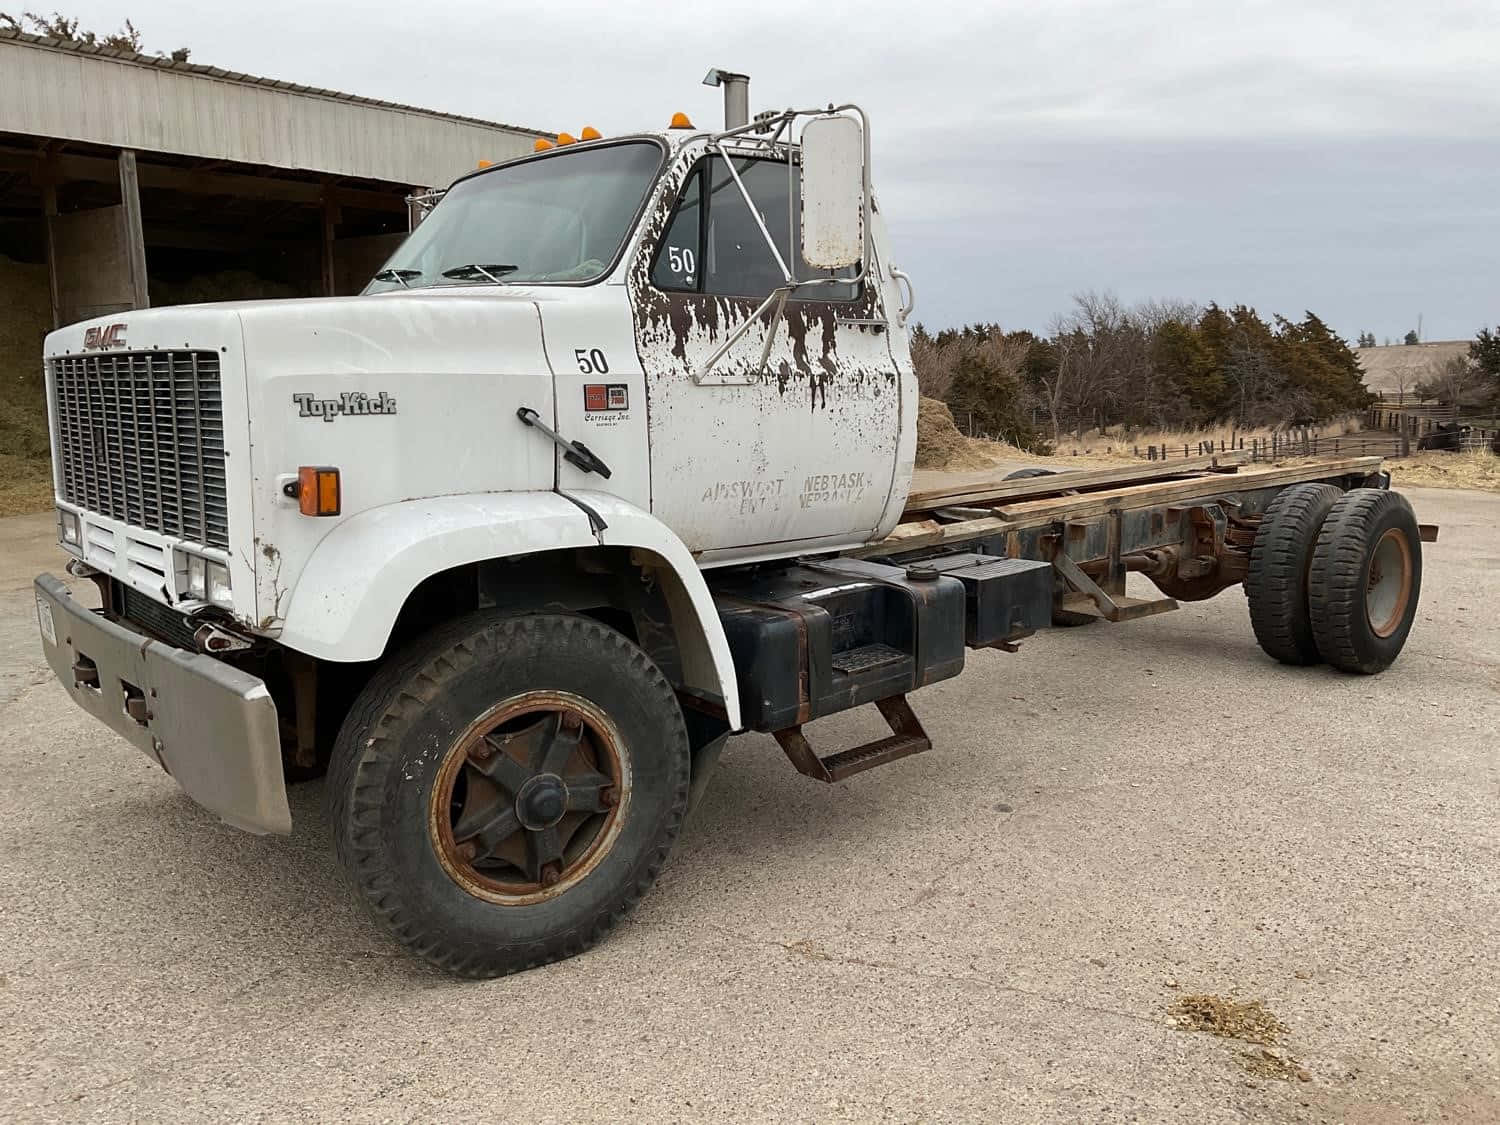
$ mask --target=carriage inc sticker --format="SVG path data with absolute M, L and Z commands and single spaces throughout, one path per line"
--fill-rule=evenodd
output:
M 585 384 L 583 388 L 584 394 L 584 408 L 586 412 L 611 411 L 623 411 L 629 409 L 627 384 Z

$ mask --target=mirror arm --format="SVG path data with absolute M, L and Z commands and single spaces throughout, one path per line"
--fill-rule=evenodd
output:
M 729 351 L 750 329 L 774 303 L 779 302 L 777 309 L 778 315 L 794 286 L 789 284 L 773 290 L 748 318 L 734 329 L 694 375 L 694 383 L 700 384 Z M 770 338 L 763 349 L 761 364 L 763 370 L 770 349 Z M 770 329 L 772 337 L 779 326 L 779 316 Z
M 754 374 L 758 378 L 763 374 L 767 365 L 770 353 L 778 332 L 786 303 L 792 289 L 788 287 L 780 291 L 780 298 L 772 315 L 758 365 Z

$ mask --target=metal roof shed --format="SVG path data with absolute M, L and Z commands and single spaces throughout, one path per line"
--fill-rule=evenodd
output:
M 212 67 L 0 30 L 0 254 L 19 239 L 17 223 L 45 230 L 56 324 L 148 303 L 147 260 L 171 267 L 174 255 L 219 254 L 224 261 L 263 259 L 269 247 L 313 266 L 305 289 L 328 294 L 353 290 L 407 227 L 405 196 L 413 189 L 445 184 L 483 159 L 502 160 L 530 151 L 538 131 L 261 78 Z

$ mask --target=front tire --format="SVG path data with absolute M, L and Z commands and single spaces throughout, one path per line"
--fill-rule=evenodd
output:
M 603 938 L 653 884 L 681 827 L 689 791 L 689 740 L 674 693 L 654 663 L 623 635 L 589 618 L 569 615 L 506 616 L 483 612 L 439 628 L 395 658 L 369 682 L 340 731 L 330 764 L 329 801 L 336 850 L 343 867 L 379 921 L 408 949 L 445 971 L 474 978 L 503 975 L 576 954 Z

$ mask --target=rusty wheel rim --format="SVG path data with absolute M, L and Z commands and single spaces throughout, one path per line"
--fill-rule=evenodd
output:
M 1375 635 L 1384 638 L 1395 632 L 1404 617 L 1411 595 L 1413 572 L 1412 551 L 1406 537 L 1397 527 L 1385 531 L 1376 544 L 1372 554 L 1367 578 L 1366 611 L 1370 626 Z
M 614 723 L 594 704 L 569 692 L 532 691 L 506 700 L 476 719 L 448 751 L 433 787 L 429 812 L 429 830 L 436 854 L 448 875 L 470 895 L 502 905 L 527 905 L 557 896 L 584 879 L 608 853 L 620 830 L 631 792 L 630 760 Z

